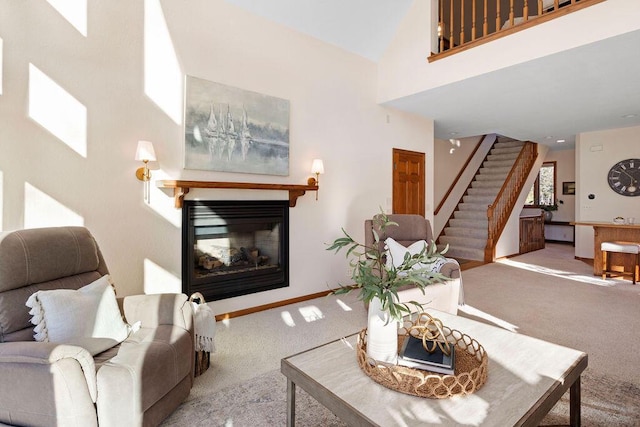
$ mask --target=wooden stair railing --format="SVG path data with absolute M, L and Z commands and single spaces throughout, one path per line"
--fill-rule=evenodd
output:
M 485 248 L 485 262 L 493 262 L 495 258 L 495 247 L 515 206 L 515 204 L 527 178 L 532 169 L 538 154 L 536 144 L 531 142 L 526 141 L 514 165 L 508 175 L 493 204 L 489 205 L 487 210 L 488 224 L 488 235 L 487 244 Z
M 428 59 L 429 63 L 456 53 L 514 33 L 599 3 L 606 0 L 523 0 L 519 1 L 511 0 L 439 0 L 439 15 L 437 35 L 438 39 L 437 52 L 433 52 Z M 467 5 L 471 1 L 471 8 Z

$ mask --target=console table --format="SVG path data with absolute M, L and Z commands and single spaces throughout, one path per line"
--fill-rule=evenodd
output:
M 601 243 L 605 241 L 617 241 L 640 242 L 640 224 L 635 224 L 631 225 L 627 224 L 617 224 L 610 222 L 575 222 L 571 224 L 578 226 L 591 226 L 594 230 L 594 275 L 598 276 L 602 276 L 602 253 L 600 249 Z M 612 267 L 625 268 L 625 271 L 634 271 L 631 257 L 618 253 L 611 253 L 610 258 Z M 640 281 L 640 277 L 636 277 L 636 281 Z

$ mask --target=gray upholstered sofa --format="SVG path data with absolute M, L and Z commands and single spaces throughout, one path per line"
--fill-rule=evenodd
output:
M 431 308 L 457 315 L 458 306 L 464 303 L 460 266 L 455 260 L 442 265 L 439 272 L 450 279 L 443 282 L 431 284 L 426 287 L 424 294 L 418 287 L 409 286 L 399 291 L 400 302 L 416 301 L 426 308 Z M 421 215 L 403 214 L 388 214 L 388 219 L 398 224 L 398 226 L 387 226 L 383 232 L 375 219 L 365 219 L 365 246 L 373 247 L 375 241 L 373 233 L 374 228 L 379 238 L 379 250 L 385 252 L 385 239 L 391 238 L 401 245 L 407 247 L 418 241 L 423 240 L 430 244 L 434 240 L 431 226 L 429 221 Z
M 34 341 L 34 329 L 26 302 L 34 292 L 41 290 L 78 289 L 107 279 L 108 270 L 98 246 L 88 229 L 81 227 L 56 227 L 0 233 L 0 423 L 15 425 L 48 426 L 156 426 L 183 401 L 192 388 L 194 355 L 192 307 L 184 294 L 135 295 L 113 302 L 117 318 L 122 321 L 118 306 L 123 310 L 128 325 L 139 323 L 139 330 L 132 330 L 123 322 L 129 334 L 123 342 L 92 356 L 94 337 L 84 341 L 87 345 Z M 78 314 L 67 308 L 70 319 Z M 113 292 L 108 282 L 103 289 Z

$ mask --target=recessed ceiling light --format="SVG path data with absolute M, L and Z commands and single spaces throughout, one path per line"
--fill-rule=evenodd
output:
M 551 139 L 554 137 L 550 136 L 546 136 L 545 139 Z
M 452 135 L 456 135 L 459 133 L 457 132 L 451 132 L 448 134 Z
M 637 117 L 637 114 L 627 114 L 625 115 L 621 116 L 624 118 L 633 118 Z
M 564 139 L 559 139 L 555 142 L 558 143 L 563 143 L 567 141 Z

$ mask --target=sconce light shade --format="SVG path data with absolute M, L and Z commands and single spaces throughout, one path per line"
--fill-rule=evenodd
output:
M 139 141 L 138 144 L 135 157 L 135 160 L 140 161 L 156 161 L 156 157 L 154 149 L 152 142 L 148 141 Z
M 323 161 L 320 159 L 314 159 L 312 163 L 311 172 L 316 175 L 315 176 L 315 180 L 314 178 L 309 178 L 309 184 L 312 185 L 319 187 L 319 176 L 320 174 L 324 174 L 324 168 Z M 318 200 L 318 190 L 316 190 L 316 200 Z
M 320 159 L 314 159 L 312 163 L 312 165 L 311 172 L 317 175 L 318 174 L 324 174 L 324 170 L 323 161 Z
M 157 161 L 153 145 L 150 141 L 139 141 L 138 144 L 135 157 L 135 161 L 142 161 L 145 165 L 136 170 L 136 177 L 144 183 L 144 199 L 148 204 L 150 201 L 150 193 L 149 182 L 151 178 L 151 174 L 148 165 L 148 161 Z

